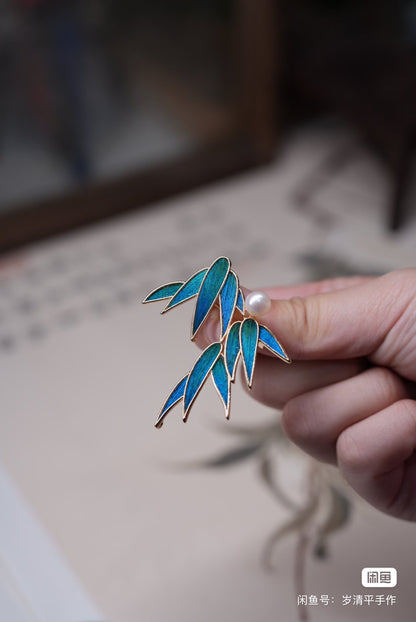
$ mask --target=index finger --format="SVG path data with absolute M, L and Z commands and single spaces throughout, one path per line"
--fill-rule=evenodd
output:
M 340 277 L 312 282 L 308 282 L 295 285 L 266 287 L 261 290 L 269 295 L 273 299 L 287 300 L 294 297 L 304 297 L 317 294 L 346 289 L 372 280 L 375 277 L 365 276 L 352 276 L 350 277 Z M 214 308 L 207 319 L 204 328 L 198 335 L 195 342 L 202 350 L 210 343 L 219 339 L 219 316 L 218 309 Z M 245 298 L 252 290 L 242 287 Z M 263 353 L 267 355 L 274 356 L 266 350 Z
M 267 293 L 273 299 L 288 299 L 296 296 L 301 297 L 340 290 L 367 282 L 375 278 L 370 276 L 352 276 L 348 277 L 339 277 L 312 282 L 308 282 L 295 285 L 283 286 L 277 286 L 261 288 L 261 291 Z M 244 291 L 248 293 L 249 289 Z

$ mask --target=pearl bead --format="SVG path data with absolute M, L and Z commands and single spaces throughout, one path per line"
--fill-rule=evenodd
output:
M 256 291 L 249 293 L 245 300 L 245 306 L 248 313 L 252 316 L 261 316 L 269 312 L 271 308 L 271 301 L 269 297 L 266 293 L 259 291 Z

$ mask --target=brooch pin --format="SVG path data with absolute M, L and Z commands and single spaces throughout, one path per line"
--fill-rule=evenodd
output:
M 183 422 L 187 421 L 190 410 L 200 390 L 210 375 L 224 407 L 226 418 L 230 417 L 231 384 L 235 379 L 237 364 L 241 355 L 247 385 L 251 389 L 256 358 L 257 347 L 264 347 L 287 364 L 292 362 L 279 342 L 268 328 L 260 324 L 256 318 L 268 312 L 271 306 L 270 298 L 264 292 L 252 292 L 245 298 L 239 284 L 237 275 L 232 271 L 230 259 L 220 256 L 210 267 L 198 271 L 186 281 L 177 281 L 160 286 L 149 293 L 143 301 L 144 304 L 164 300 L 168 301 L 161 313 L 161 315 L 196 296 L 196 301 L 192 322 L 190 339 L 194 340 L 206 319 L 216 304 L 219 308 L 220 322 L 220 340 L 209 345 L 201 354 L 188 374 L 183 377 L 172 390 L 162 407 L 155 424 L 157 428 L 162 427 L 164 419 L 170 410 L 183 400 Z

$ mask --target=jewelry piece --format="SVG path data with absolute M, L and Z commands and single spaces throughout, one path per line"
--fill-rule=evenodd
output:
M 269 297 L 266 293 L 259 291 L 254 291 L 249 293 L 245 301 L 246 309 L 249 314 L 253 316 L 259 317 L 269 312 L 271 308 L 271 301 Z
M 231 269 L 231 261 L 225 257 L 218 257 L 211 266 L 197 272 L 186 281 L 177 281 L 160 286 L 147 295 L 143 303 L 155 302 L 161 300 L 169 300 L 160 314 L 163 314 L 197 295 L 191 329 L 192 342 L 215 305 L 219 306 L 220 322 L 220 340 L 211 344 L 202 352 L 189 373 L 182 378 L 174 388 L 166 400 L 154 425 L 160 429 L 168 412 L 179 402 L 183 400 L 183 421 L 187 420 L 191 408 L 206 379 L 211 375 L 216 389 L 224 406 L 226 418 L 230 418 L 231 382 L 235 382 L 235 377 L 238 360 L 241 355 L 247 385 L 251 390 L 257 351 L 257 347 L 264 347 L 287 364 L 292 362 L 279 342 L 268 328 L 258 323 L 256 318 L 265 314 L 271 309 L 271 299 L 263 292 L 251 292 L 245 300 L 236 275 Z

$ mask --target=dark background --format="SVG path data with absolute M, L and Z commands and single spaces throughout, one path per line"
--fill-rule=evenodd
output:
M 416 120 L 416 1 L 389 2 L 317 0 L 192 0 L 114 1 L 2 0 L 0 7 L 0 247 L 1 251 L 157 200 L 278 157 L 280 143 L 295 127 L 325 116 L 335 116 L 360 135 L 384 164 L 391 181 L 387 199 L 390 229 L 402 227 L 409 204 L 407 191 L 412 173 Z

